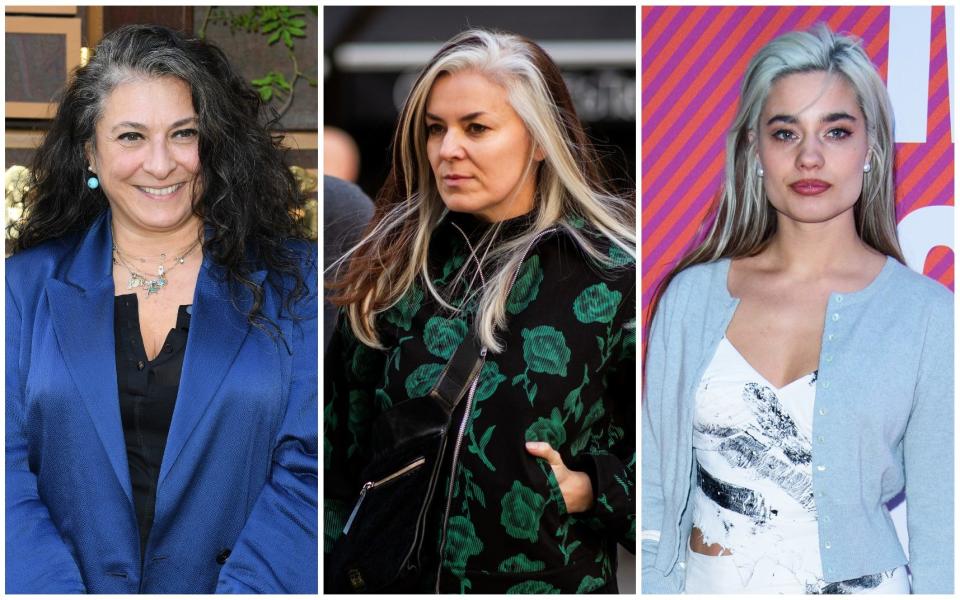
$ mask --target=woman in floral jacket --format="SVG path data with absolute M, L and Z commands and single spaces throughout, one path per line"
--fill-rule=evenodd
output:
M 341 535 L 362 484 L 358 475 L 370 459 L 371 424 L 378 414 L 404 400 L 424 396 L 433 388 L 453 353 L 467 336 L 476 336 L 488 352 L 459 430 L 453 432 L 460 452 L 453 454 L 453 480 L 441 481 L 442 504 L 433 551 L 440 565 L 422 581 L 422 589 L 440 592 L 527 593 L 616 592 L 616 543 L 634 549 L 635 381 L 635 236 L 631 203 L 603 191 L 595 157 L 576 115 L 557 67 L 538 46 L 520 36 L 472 30 L 453 38 L 424 68 L 400 116 L 391 175 L 379 197 L 372 225 L 333 285 L 345 310 L 326 355 L 325 436 L 325 545 L 328 552 Z

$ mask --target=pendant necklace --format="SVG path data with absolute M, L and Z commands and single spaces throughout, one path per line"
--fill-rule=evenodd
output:
M 166 274 L 185 262 L 186 257 L 200 244 L 199 238 L 183 251 L 175 255 L 173 265 L 168 269 L 165 264 L 166 258 L 166 253 L 159 254 L 160 262 L 157 268 L 157 278 L 149 278 L 143 275 L 129 263 L 130 257 L 124 256 L 114 241 L 113 248 L 113 262 L 124 267 L 129 273 L 127 289 L 145 288 L 149 296 L 159 292 L 168 282 Z M 145 263 L 149 257 L 139 258 L 140 263 Z

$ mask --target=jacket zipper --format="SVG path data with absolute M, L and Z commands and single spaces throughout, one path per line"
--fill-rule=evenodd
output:
M 435 592 L 440 594 L 440 577 L 442 570 L 448 522 L 452 503 L 452 498 L 459 455 L 463 437 L 470 417 L 474 395 L 477 388 L 488 348 L 484 347 L 481 350 L 481 365 L 468 393 L 467 402 L 465 412 L 459 428 L 452 458 L 451 475 L 448 490 L 446 505 L 442 522 L 438 564 L 435 585 Z M 557 228 L 549 228 L 537 234 L 527 247 L 512 276 L 508 296 L 514 285 L 525 260 L 530 251 L 540 238 L 555 231 Z M 457 227 L 466 240 L 475 261 L 477 260 L 467 236 Z M 480 272 L 481 281 L 485 283 L 481 270 Z M 480 266 L 478 261 L 478 271 Z
M 366 482 L 361 489 L 359 497 L 343 529 L 343 534 L 346 535 L 350 529 L 367 492 L 371 489 L 381 486 L 407 473 L 412 470 L 425 464 L 426 460 L 424 457 L 420 457 L 393 473 L 379 480 Z
M 464 415 L 460 424 L 452 458 L 451 475 L 442 525 L 441 539 L 438 568 L 436 582 L 436 593 L 440 593 L 439 587 L 440 575 L 443 563 L 443 553 L 445 546 L 448 521 L 452 503 L 452 497 L 459 454 L 465 432 L 471 413 L 474 395 L 477 387 L 487 351 L 485 347 L 481 349 L 481 359 L 480 368 L 472 383 L 469 391 Z

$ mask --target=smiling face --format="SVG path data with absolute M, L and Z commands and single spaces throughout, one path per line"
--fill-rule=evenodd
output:
M 764 171 L 763 184 L 767 197 L 780 216 L 801 223 L 822 223 L 838 218 L 853 220 L 853 208 L 862 190 L 864 170 L 869 146 L 865 121 L 853 87 L 842 77 L 819 71 L 785 76 L 772 86 L 761 114 L 757 145 L 760 162 Z
M 200 170 L 197 123 L 189 86 L 178 78 L 165 77 L 135 80 L 118 85 L 105 100 L 101 120 L 96 124 L 95 145 L 88 148 L 87 157 L 91 168 L 96 174 L 111 207 L 114 221 L 122 227 L 145 235 L 175 231 L 198 219 L 192 212 L 194 189 Z
M 439 193 L 445 205 L 452 211 L 471 213 L 491 223 L 528 213 L 533 208 L 537 162 L 530 164 L 532 141 L 523 122 L 508 102 L 506 89 L 474 71 L 465 71 L 439 77 L 433 85 L 426 104 L 427 153 Z M 543 158 L 538 150 L 533 159 L 538 162 Z

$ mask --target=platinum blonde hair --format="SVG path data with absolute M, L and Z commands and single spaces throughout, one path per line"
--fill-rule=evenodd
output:
M 861 194 L 854 207 L 857 233 L 864 242 L 881 252 L 903 262 L 896 231 L 893 169 L 894 151 L 892 108 L 886 87 L 857 39 L 834 33 L 822 22 L 809 31 L 787 33 L 766 44 L 750 62 L 742 85 L 739 109 L 727 137 L 725 178 L 714 221 L 704 241 L 681 261 L 665 281 L 669 282 L 676 273 L 689 266 L 722 258 L 754 255 L 765 247 L 776 231 L 776 213 L 765 197 L 762 179 L 756 176 L 758 166 L 755 132 L 760 128 L 760 115 L 772 86 L 783 77 L 796 73 L 823 72 L 841 77 L 852 86 L 865 119 L 869 146 L 868 157 L 871 168 L 864 176 Z
M 635 259 L 636 240 L 633 202 L 606 191 L 596 174 L 596 161 L 583 160 L 590 146 L 576 117 L 571 100 L 557 68 L 539 46 L 519 36 L 473 28 L 452 38 L 424 68 L 405 101 L 394 140 L 393 172 L 379 199 L 375 223 L 355 249 L 380 271 L 380 276 L 366 287 L 344 284 L 348 318 L 356 337 L 369 346 L 382 347 L 374 325 L 375 316 L 397 303 L 419 279 L 439 305 L 451 311 L 460 310 L 447 300 L 456 286 L 467 286 L 472 260 L 466 262 L 449 290 L 436 290 L 427 269 L 428 247 L 433 232 L 447 212 L 436 186 L 427 155 L 425 113 L 430 92 L 437 78 L 464 71 L 476 71 L 507 92 L 508 102 L 524 123 L 532 141 L 526 169 L 538 171 L 533 223 L 522 234 L 490 244 L 501 228 L 496 224 L 475 245 L 484 274 L 483 284 L 470 290 L 471 298 L 478 300 L 475 328 L 482 343 L 495 353 L 504 350 L 495 333 L 507 327 L 506 305 L 513 277 L 524 257 L 524 252 L 539 234 L 552 227 L 562 228 L 593 261 L 611 264 L 595 236 L 585 232 L 589 228 Z M 406 228 L 407 233 L 399 236 L 406 244 L 394 243 L 392 256 L 383 240 Z M 532 155 L 539 148 L 545 157 L 539 164 Z

